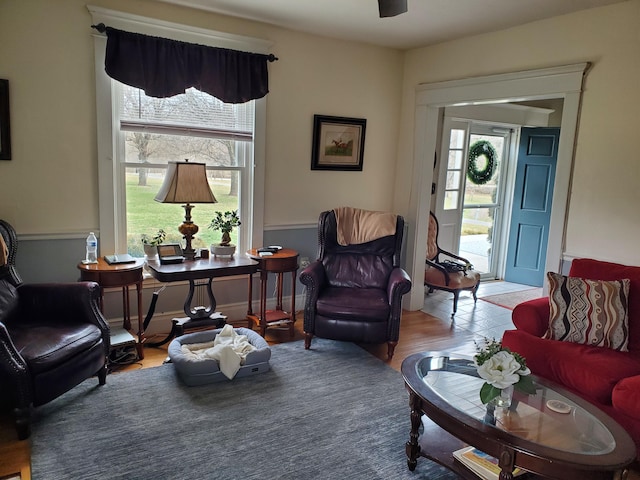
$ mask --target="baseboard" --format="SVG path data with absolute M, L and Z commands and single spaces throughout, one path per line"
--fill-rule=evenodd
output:
M 147 336 L 159 334 L 166 334 L 171 331 L 172 322 L 173 318 L 181 318 L 186 316 L 184 310 L 179 310 L 154 314 L 145 332 Z M 239 303 L 218 304 L 216 310 L 220 312 L 227 317 L 227 322 L 235 325 L 246 326 L 247 302 L 237 302 Z M 304 303 L 304 294 L 300 294 L 295 297 L 296 317 L 297 320 L 302 320 L 302 312 Z M 123 323 L 123 318 L 112 318 L 107 321 L 114 328 L 121 328 Z M 267 300 L 267 309 L 274 309 L 276 305 L 276 298 L 271 298 Z M 252 301 L 252 309 L 254 313 L 259 312 L 259 300 Z M 132 319 L 132 331 L 137 331 L 137 325 L 134 319 Z M 283 302 L 286 310 L 289 306 L 288 297 Z

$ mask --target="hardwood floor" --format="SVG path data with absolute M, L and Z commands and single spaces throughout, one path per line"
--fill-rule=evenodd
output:
M 476 346 L 474 342 L 486 337 L 500 338 L 504 329 L 513 327 L 510 321 L 510 311 L 480 300 L 475 305 L 471 297 L 461 297 L 459 303 L 455 320 L 451 320 L 450 316 L 452 303 L 450 295 L 443 292 L 433 292 L 425 302 L 425 309 L 434 314 L 428 314 L 421 311 L 403 313 L 401 325 L 400 339 L 393 358 L 388 365 L 399 371 L 402 362 L 408 355 L 422 351 L 453 351 L 474 354 Z M 16 441 L 13 425 L 8 417 L 4 416 L 0 418 L 0 478 L 20 471 L 21 480 L 30 480 L 30 441 Z M 166 345 L 161 347 L 145 349 L 145 359 L 137 363 L 120 367 L 111 374 L 115 375 L 125 374 L 126 371 L 157 366 L 162 364 L 167 357 Z M 303 339 L 302 323 L 302 312 L 297 317 L 294 339 L 290 338 L 287 330 L 267 329 L 266 339 L 271 345 Z M 386 361 L 386 345 L 362 345 L 368 352 Z M 640 472 L 632 471 L 629 480 L 640 480 Z M 235 326 L 246 326 L 246 321 L 236 322 Z M 497 294 L 501 291 L 496 284 Z

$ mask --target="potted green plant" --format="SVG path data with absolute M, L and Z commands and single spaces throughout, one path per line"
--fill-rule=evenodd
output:
M 211 245 L 211 253 L 215 255 L 234 255 L 236 246 L 231 244 L 231 238 L 230 233 L 234 230 L 232 229 L 241 225 L 237 210 L 233 210 L 235 211 L 217 212 L 207 228 L 209 228 L 215 231 L 219 231 L 223 234 L 220 243 Z
M 140 238 L 143 244 L 145 256 L 148 258 L 154 258 L 157 254 L 157 246 L 163 243 L 166 237 L 166 233 L 163 229 L 159 229 L 155 235 L 151 236 L 147 234 L 142 234 Z

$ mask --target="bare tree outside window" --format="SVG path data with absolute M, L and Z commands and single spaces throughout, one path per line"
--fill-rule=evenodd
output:
M 227 104 L 207 94 L 191 89 L 184 94 L 162 99 L 148 97 L 138 89 L 121 85 L 120 106 L 120 128 L 123 135 L 126 185 L 128 251 L 135 256 L 142 253 L 142 245 L 138 237 L 161 228 L 168 232 L 167 242 L 178 242 L 182 239 L 176 230 L 182 215 L 170 206 L 152 201 L 165 175 L 167 162 L 185 160 L 205 163 L 210 185 L 219 203 L 211 205 L 198 205 L 193 211 L 194 222 L 200 225 L 207 225 L 216 211 L 236 210 L 240 208 L 240 190 L 241 176 L 247 164 L 246 155 L 252 155 L 254 112 L 253 104 Z M 195 239 L 194 247 L 202 247 L 219 240 L 216 232 L 201 228 Z M 250 146 L 240 148 L 240 144 Z

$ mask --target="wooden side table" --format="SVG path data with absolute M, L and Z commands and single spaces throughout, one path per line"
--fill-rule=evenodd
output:
M 127 330 L 131 330 L 131 314 L 129 298 L 129 286 L 135 285 L 137 292 L 138 318 L 138 340 L 136 346 L 137 352 L 140 359 L 144 358 L 143 344 L 145 340 L 144 332 L 142 308 L 142 295 L 143 273 L 144 260 L 140 259 L 133 263 L 109 265 L 103 258 L 99 258 L 97 264 L 87 264 L 79 263 L 77 267 L 81 272 L 80 281 L 93 281 L 99 284 L 101 288 L 100 305 L 102 311 L 104 307 L 104 302 L 103 297 L 105 288 L 118 287 L 122 288 L 123 304 L 123 328 Z
M 255 325 L 260 327 L 260 333 L 264 338 L 267 327 L 274 326 L 288 326 L 291 338 L 294 336 L 295 310 L 295 292 L 299 253 L 295 250 L 284 248 L 270 256 L 260 256 L 255 247 L 247 252 L 249 256 L 259 262 L 260 280 L 261 287 L 260 294 L 260 310 L 258 314 L 254 314 L 252 310 L 252 282 L 249 278 L 248 296 L 249 300 L 247 317 L 249 329 Z M 275 310 L 266 310 L 267 282 L 269 272 L 277 274 L 276 293 L 277 304 Z M 291 311 L 287 312 L 283 310 L 282 300 L 283 296 L 283 274 L 287 272 L 291 272 L 292 283 L 291 306 Z

